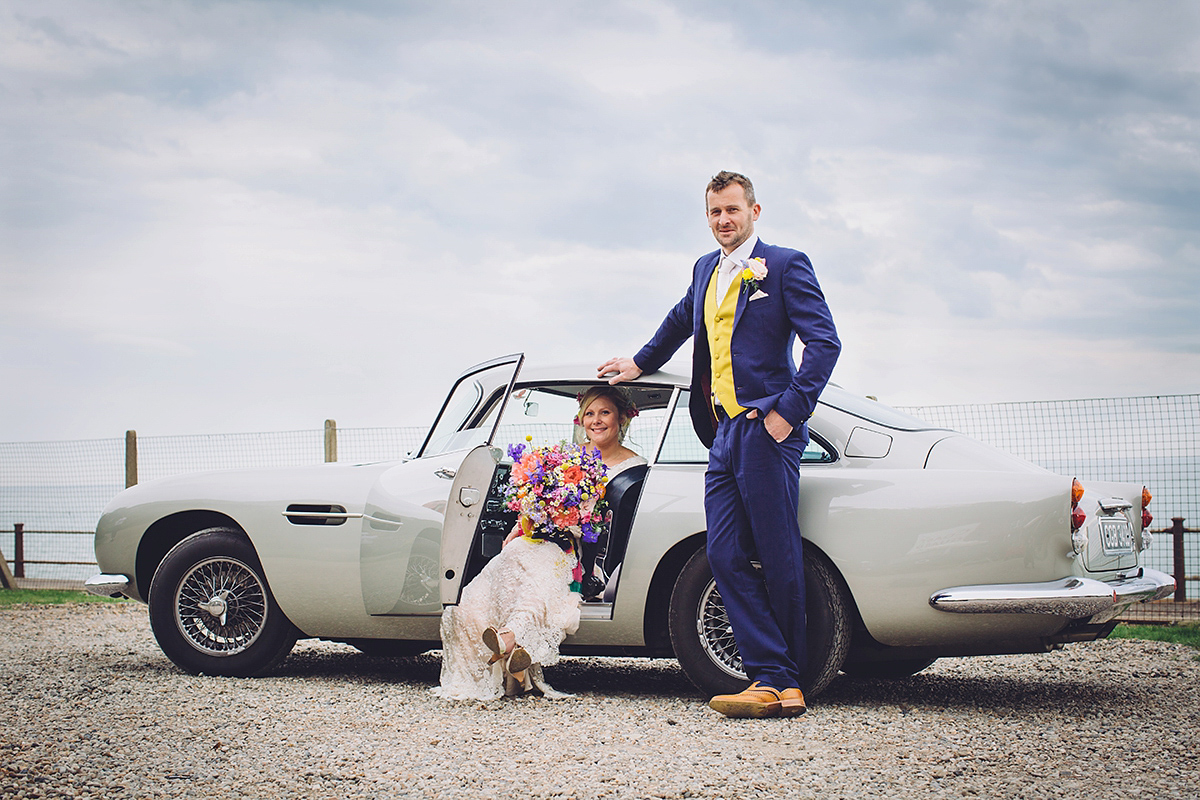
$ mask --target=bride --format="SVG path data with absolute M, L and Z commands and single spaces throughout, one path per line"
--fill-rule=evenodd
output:
M 558 647 L 567 635 L 577 630 L 580 618 L 580 541 L 564 537 L 562 542 L 533 537 L 530 521 L 522 516 L 498 555 L 492 558 L 464 590 L 459 605 L 446 608 L 440 621 L 443 650 L 440 686 L 432 690 L 441 697 L 457 700 L 486 700 L 530 692 L 556 700 L 572 696 L 555 690 L 543 678 L 542 667 L 559 661 Z M 580 395 L 574 439 L 605 464 L 607 479 L 646 460 L 622 445 L 630 422 L 638 413 L 625 387 L 597 386 Z

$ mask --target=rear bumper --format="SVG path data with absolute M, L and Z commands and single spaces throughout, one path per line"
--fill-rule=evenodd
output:
M 84 587 L 87 592 L 100 596 L 113 597 L 121 596 L 130 585 L 130 578 L 122 574 L 99 574 L 86 579 Z
M 941 611 L 960 613 L 1041 614 L 1099 623 L 1112 618 L 1133 604 L 1165 598 L 1176 589 L 1173 577 L 1155 570 L 1141 568 L 1133 575 L 1106 582 L 1088 578 L 1072 577 L 1040 583 L 980 585 L 952 587 L 934 593 L 929 600 L 930 606 Z

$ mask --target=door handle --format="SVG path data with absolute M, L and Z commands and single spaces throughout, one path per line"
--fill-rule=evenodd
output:
M 456 470 L 444 467 L 436 470 L 434 473 L 437 477 L 449 480 L 453 480 L 456 475 Z

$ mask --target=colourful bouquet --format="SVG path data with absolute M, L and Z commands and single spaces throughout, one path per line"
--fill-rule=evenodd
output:
M 607 524 L 602 502 L 605 491 L 607 470 L 598 451 L 578 445 L 563 442 L 553 445 L 527 448 L 525 443 L 510 445 L 507 453 L 514 463 L 505 492 L 506 506 L 527 519 L 531 538 L 551 540 L 565 545 L 563 531 L 590 543 L 596 541 Z

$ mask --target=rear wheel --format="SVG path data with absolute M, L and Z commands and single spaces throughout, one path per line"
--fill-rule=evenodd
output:
M 669 629 L 675 654 L 688 677 L 701 690 L 710 694 L 738 692 L 748 683 L 723 602 L 717 589 L 705 551 L 701 548 L 688 560 L 676 581 L 670 602 Z M 834 569 L 823 556 L 807 548 L 804 552 L 809 666 L 801 678 L 801 687 L 807 696 L 816 696 L 835 678 L 849 651 L 852 628 L 849 594 Z
M 151 627 L 162 650 L 177 666 L 190 673 L 244 677 L 264 675 L 279 665 L 291 650 L 300 633 L 283 614 L 270 591 L 254 548 L 240 533 L 227 528 L 211 528 L 188 537 L 173 548 L 160 563 L 151 582 L 148 599 Z

